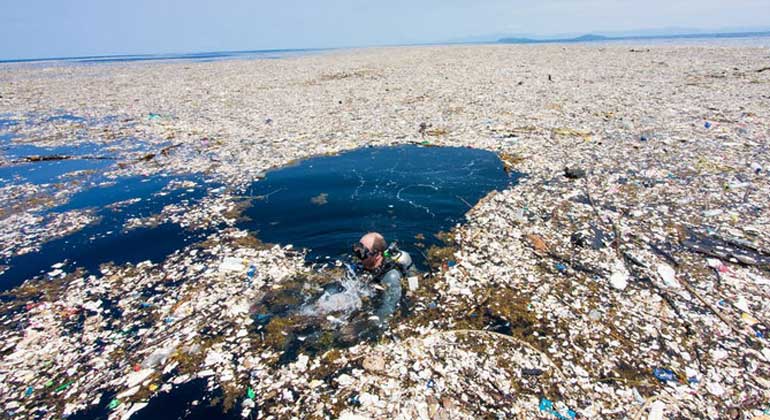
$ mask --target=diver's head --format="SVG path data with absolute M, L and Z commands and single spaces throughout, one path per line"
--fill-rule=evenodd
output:
M 364 269 L 371 271 L 375 270 L 382 265 L 384 259 L 383 254 L 387 247 L 385 240 L 381 234 L 374 232 L 370 232 L 363 236 L 357 244 L 353 245 L 353 252 L 362 262 Z

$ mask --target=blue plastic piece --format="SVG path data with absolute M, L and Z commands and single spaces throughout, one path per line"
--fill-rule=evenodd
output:
M 711 128 L 712 124 L 708 121 L 706 121 L 704 125 L 705 128 L 707 129 Z
M 559 272 L 564 272 L 567 270 L 567 266 L 565 264 L 561 263 L 557 263 L 556 262 L 555 267 Z
M 567 416 L 562 414 L 553 407 L 553 403 L 549 400 L 545 398 L 541 398 L 540 404 L 539 405 L 539 409 L 544 412 L 551 414 L 558 418 L 560 420 L 572 420 L 576 418 L 576 414 L 573 410 L 569 409 L 567 411 Z
M 676 376 L 673 371 L 667 369 L 659 368 L 655 368 L 653 371 L 653 375 L 659 380 L 663 382 L 676 381 Z

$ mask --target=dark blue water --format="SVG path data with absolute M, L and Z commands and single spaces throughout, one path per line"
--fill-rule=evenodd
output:
M 349 253 L 351 247 L 365 232 L 374 231 L 382 233 L 388 241 L 398 241 L 400 247 L 410 253 L 419 266 L 422 262 L 424 249 L 440 242 L 433 234 L 451 229 L 455 224 L 465 222 L 464 214 L 482 197 L 492 190 L 506 188 L 518 178 L 506 173 L 499 158 L 492 152 L 470 148 L 405 146 L 360 149 L 334 156 L 312 158 L 289 167 L 268 172 L 266 178 L 253 184 L 247 194 L 255 198 L 245 215 L 252 219 L 239 227 L 255 231 L 261 240 L 272 243 L 289 244 L 310 249 L 310 257 L 314 259 L 335 258 Z
M 18 124 L 16 120 L 8 118 L 6 118 L 7 114 L 3 114 L 5 115 L 0 116 L 0 130 L 4 130 L 14 126 Z
M 150 228 L 139 228 L 123 232 L 124 223 L 131 217 L 146 217 L 160 212 L 164 206 L 174 203 L 191 203 L 205 196 L 209 190 L 219 185 L 200 184 L 190 192 L 186 189 L 171 190 L 166 194 L 158 194 L 173 180 L 194 180 L 194 177 L 172 177 L 156 176 L 151 178 L 135 177 L 118 179 L 113 185 L 90 188 L 76 194 L 65 204 L 45 211 L 49 213 L 93 208 L 99 218 L 97 222 L 67 236 L 44 243 L 38 251 L 4 260 L 0 259 L 0 264 L 10 266 L 8 270 L 0 275 L 0 290 L 5 290 L 19 285 L 25 280 L 44 275 L 51 270 L 51 265 L 66 261 L 65 271 L 71 272 L 76 268 L 84 268 L 91 273 L 98 273 L 99 264 L 110 262 L 121 264 L 129 262 L 136 263 L 147 260 L 159 263 L 173 252 L 201 239 L 211 232 L 201 231 L 188 231 L 175 224 L 164 224 Z M 142 198 L 139 202 L 114 208 L 104 206 L 133 198 Z
M 220 405 L 212 404 L 212 399 L 218 396 L 219 392 L 214 395 L 206 390 L 206 381 L 202 379 L 197 379 L 190 382 L 176 386 L 170 393 L 162 393 L 151 399 L 147 406 L 132 416 L 131 419 L 167 419 L 171 420 L 182 419 L 192 420 L 197 419 L 203 420 L 214 419 L 241 419 L 240 412 L 240 401 L 230 412 L 225 412 Z M 198 401 L 198 405 L 192 405 L 192 401 Z

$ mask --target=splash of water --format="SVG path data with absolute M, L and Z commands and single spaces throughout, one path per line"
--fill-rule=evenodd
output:
M 347 319 L 355 311 L 362 308 L 364 299 L 372 296 L 373 292 L 366 279 L 366 275 L 359 276 L 349 265 L 344 277 L 337 282 L 338 287 L 328 289 L 314 302 L 308 303 L 301 308 L 300 313 L 305 316 L 320 316 L 334 314 L 336 318 L 343 320 Z

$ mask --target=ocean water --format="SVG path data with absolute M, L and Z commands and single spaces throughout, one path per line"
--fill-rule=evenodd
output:
M 146 260 L 160 262 L 171 253 L 201 239 L 208 231 L 190 231 L 173 224 L 163 224 L 150 228 L 140 228 L 124 231 L 124 225 L 128 219 L 146 217 L 157 214 L 168 204 L 184 202 L 192 203 L 202 198 L 220 185 L 208 182 L 200 175 L 157 175 L 149 177 L 107 177 L 106 173 L 116 165 L 114 149 L 120 149 L 124 152 L 145 152 L 152 147 L 139 139 L 129 138 L 117 140 L 108 145 L 86 141 L 53 147 L 39 146 L 13 133 L 10 129 L 19 124 L 43 124 L 54 121 L 89 123 L 86 118 L 63 113 L 43 118 L 30 116 L 20 119 L 10 115 L 2 115 L 0 122 L 0 153 L 6 161 L 0 167 L 0 187 L 21 185 L 36 189 L 36 198 L 52 196 L 77 185 L 78 191 L 68 196 L 63 204 L 35 211 L 33 215 L 48 218 L 72 210 L 90 211 L 97 220 L 79 230 L 43 243 L 39 250 L 7 258 L 0 257 L 0 264 L 6 268 L 0 272 L 0 290 L 8 290 L 32 278 L 45 278 L 54 264 L 64 263 L 63 269 L 68 272 L 84 267 L 90 274 L 98 274 L 100 264 L 111 262 L 119 264 L 128 262 L 136 263 Z M 15 213 L 15 206 L 24 206 L 23 198 L 8 197 L 0 203 L 0 211 Z M 70 156 L 65 160 L 26 162 L 23 158 L 32 156 Z M 168 188 L 183 181 L 194 181 L 196 186 L 190 188 Z M 132 199 L 138 201 L 112 206 L 117 203 Z
M 606 41 L 599 41 L 595 43 L 601 44 L 603 43 L 608 45 L 617 44 L 639 46 L 649 45 L 650 46 L 695 46 L 736 47 L 749 47 L 770 48 L 770 35 L 766 36 L 743 37 L 727 38 L 712 37 L 696 38 L 671 38 L 649 39 L 626 40 Z
M 482 197 L 491 191 L 504 189 L 515 182 L 520 174 L 507 174 L 499 158 L 492 152 L 470 148 L 406 146 L 363 148 L 333 156 L 317 157 L 305 160 L 295 165 L 268 172 L 265 179 L 256 182 L 245 192 L 252 205 L 244 214 L 250 219 L 238 227 L 256 232 L 257 238 L 270 243 L 290 244 L 309 249 L 309 257 L 315 261 L 338 258 L 350 253 L 352 244 L 369 231 L 381 232 L 388 242 L 397 241 L 400 248 L 410 253 L 417 265 L 424 268 L 424 253 L 428 247 L 441 243 L 435 235 L 465 221 L 464 214 Z
M 98 275 L 100 264 L 111 262 L 118 264 L 130 262 L 135 263 L 148 260 L 158 263 L 175 251 L 204 238 L 208 231 L 190 231 L 169 223 L 149 228 L 140 228 L 124 231 L 123 227 L 129 218 L 150 216 L 159 213 L 166 205 L 183 201 L 191 202 L 203 198 L 209 190 L 219 185 L 209 184 L 194 176 L 183 177 L 155 176 L 151 177 L 132 177 L 120 178 L 111 183 L 94 186 L 77 193 L 65 204 L 43 211 L 43 215 L 73 210 L 92 210 L 97 217 L 97 221 L 77 231 L 42 244 L 39 250 L 7 259 L 0 259 L 0 264 L 10 267 L 0 277 L 0 290 L 6 290 L 19 285 L 26 280 L 45 276 L 54 264 L 65 262 L 63 270 L 70 272 L 77 268 L 85 268 L 89 273 Z M 197 180 L 196 188 L 163 190 L 173 181 Z M 108 205 L 131 199 L 141 199 L 134 203 L 113 207 Z M 79 163 L 75 161 L 65 161 L 69 163 Z
M 168 54 L 109 55 L 96 56 L 62 57 L 0 60 L 0 64 L 7 63 L 7 64 L 22 63 L 47 65 L 64 64 L 88 64 L 111 63 L 146 62 L 175 61 L 200 62 L 208 62 L 232 59 L 276 59 L 294 56 L 306 55 L 331 50 L 329 49 L 273 49 L 268 50 L 225 51 L 215 52 L 182 53 Z
M 309 48 L 305 49 L 283 49 L 203 52 L 185 53 L 151 54 L 102 55 L 71 57 L 61 57 L 18 59 L 0 59 L 0 64 L 24 63 L 42 65 L 84 64 L 177 61 L 200 62 L 207 62 L 238 59 L 275 59 L 321 53 L 334 50 L 337 48 Z M 602 44 L 600 43 L 639 45 L 682 45 L 770 47 L 770 33 L 750 33 L 744 36 L 737 34 L 704 34 L 692 36 L 687 35 L 683 36 L 637 37 L 631 37 L 624 39 L 619 39 L 592 41 L 565 41 L 569 43 L 579 43 Z M 476 43 L 472 42 L 467 45 L 484 44 L 487 42 Z M 430 45 L 447 45 L 443 43 L 431 43 Z M 0 127 L 4 121 L 0 119 Z

